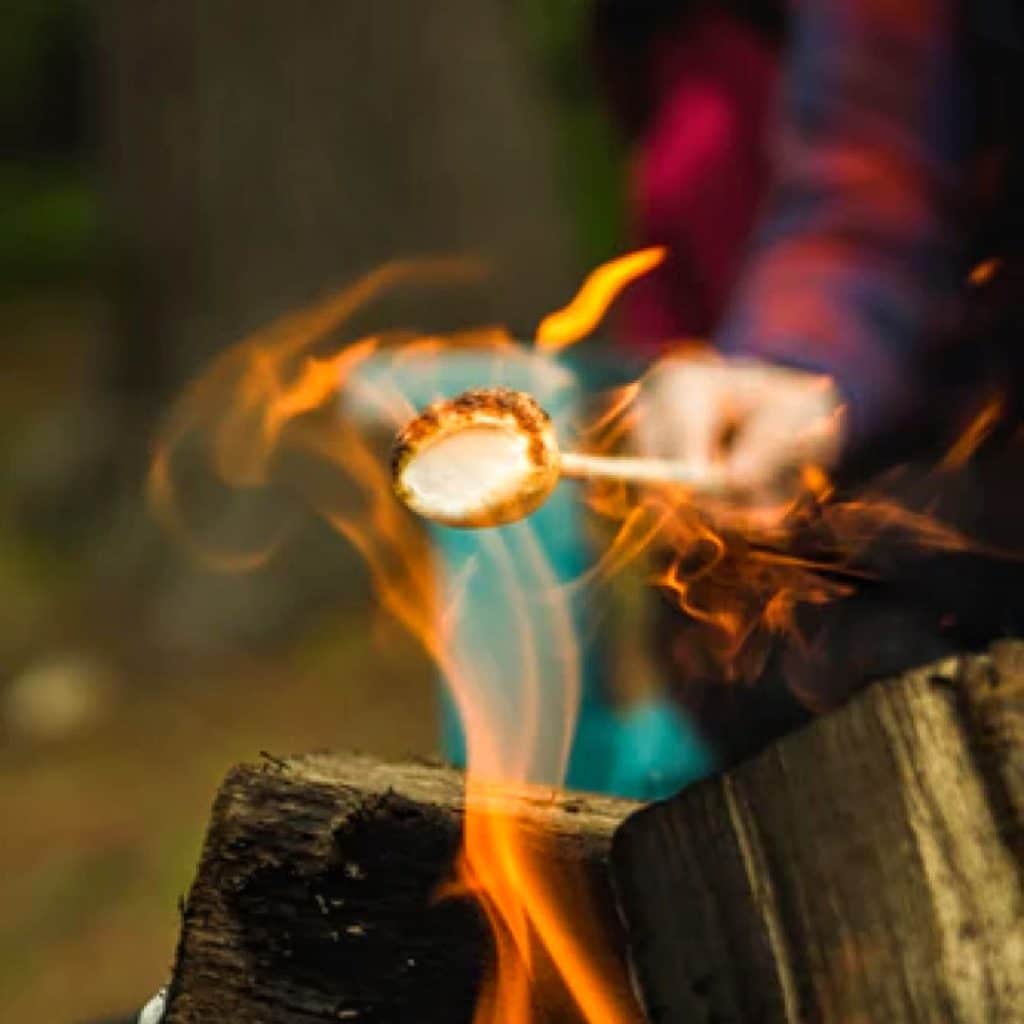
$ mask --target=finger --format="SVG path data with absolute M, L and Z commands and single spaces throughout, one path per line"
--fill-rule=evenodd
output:
M 693 458 L 702 462 L 707 462 L 711 429 L 707 422 L 711 414 L 711 405 L 703 368 L 693 367 L 681 362 L 662 366 L 647 381 L 639 403 L 635 438 L 644 454 L 668 458 Z
M 780 424 L 773 414 L 763 412 L 747 418 L 740 426 L 724 461 L 723 472 L 731 489 L 751 495 L 771 493 L 777 490 L 783 477 L 793 469 L 793 450 L 789 434 L 780 429 Z
M 718 440 L 726 424 L 726 410 L 719 390 L 709 380 L 705 386 L 690 386 L 677 392 L 672 413 L 677 423 L 677 447 L 675 453 L 669 453 L 697 467 L 707 467 L 715 460 L 718 453 Z

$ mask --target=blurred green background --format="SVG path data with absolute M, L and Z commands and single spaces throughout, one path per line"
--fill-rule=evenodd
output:
M 496 271 L 484 294 L 429 305 L 424 321 L 500 317 L 522 331 L 568 296 L 584 269 L 621 250 L 621 154 L 596 93 L 585 41 L 585 0 L 482 0 L 240 4 L 123 0 L 6 0 L 0 43 L 0 810 L 0 1020 L 85 1021 L 137 1007 L 167 978 L 177 926 L 177 899 L 187 890 L 216 784 L 233 761 L 320 747 L 357 748 L 391 757 L 435 749 L 433 675 L 403 635 L 373 614 L 366 580 L 339 540 L 306 523 L 289 558 L 254 576 L 224 578 L 205 573 L 156 530 L 142 506 L 142 476 L 155 425 L 175 393 L 215 351 L 267 320 L 391 257 L 438 250 L 479 253 Z

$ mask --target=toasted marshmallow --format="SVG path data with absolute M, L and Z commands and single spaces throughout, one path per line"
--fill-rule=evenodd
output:
M 521 392 L 498 388 L 470 390 L 454 398 L 434 402 L 404 428 L 396 440 L 392 457 L 393 485 L 398 496 L 413 512 L 437 522 L 454 527 L 480 527 L 504 525 L 529 515 L 548 497 L 559 479 L 559 453 L 550 418 L 531 397 Z

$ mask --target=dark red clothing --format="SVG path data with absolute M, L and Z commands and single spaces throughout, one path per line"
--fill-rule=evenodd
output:
M 710 334 L 718 323 L 733 286 L 769 180 L 769 140 L 779 60 L 775 46 L 766 36 L 729 15 L 709 11 L 688 19 L 653 43 L 650 61 L 648 92 L 653 98 L 652 108 L 632 159 L 629 202 L 633 241 L 639 246 L 662 244 L 670 248 L 667 262 L 632 287 L 625 299 L 624 332 L 631 343 L 654 351 L 673 341 Z

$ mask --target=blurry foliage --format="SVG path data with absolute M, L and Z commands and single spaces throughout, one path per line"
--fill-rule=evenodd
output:
M 98 230 L 98 211 L 95 193 L 81 165 L 71 161 L 0 161 L 0 294 L 30 286 L 71 281 L 82 277 L 90 266 Z
M 87 173 L 88 146 L 87 115 L 89 96 L 87 73 L 91 40 L 89 16 L 83 0 L 3 0 L 3 30 L 0 34 L 0 292 L 10 292 L 24 287 L 79 278 L 88 267 L 97 231 L 97 204 Z
M 602 101 L 589 46 L 587 25 L 593 0 L 518 0 L 532 53 L 544 79 L 553 108 L 560 189 L 574 218 L 582 256 L 588 265 L 599 263 L 622 251 L 624 236 L 622 217 L 624 188 L 624 153 Z
M 97 235 L 98 217 L 95 191 L 88 175 L 91 23 L 86 0 L 4 0 L 3 30 L 0 34 L 0 292 L 80 277 L 90 265 Z M 518 11 L 526 30 L 527 42 L 551 102 L 560 190 L 573 218 L 582 260 L 595 264 L 621 251 L 623 240 L 621 209 L 623 154 L 602 104 L 588 50 L 587 31 L 591 0 L 518 0 Z
M 68 155 L 78 151 L 83 141 L 86 105 L 85 69 L 90 38 L 88 14 L 83 0 L 3 0 L 3 30 L 0 34 L 0 155 L 5 159 L 58 154 Z

